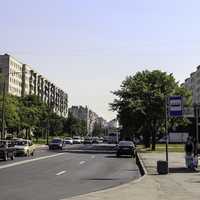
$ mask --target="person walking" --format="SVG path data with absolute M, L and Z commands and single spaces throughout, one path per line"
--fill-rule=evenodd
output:
M 190 135 L 187 139 L 186 143 L 185 144 L 185 150 L 186 156 L 185 154 L 186 167 L 189 168 L 193 168 L 193 158 L 194 148 L 194 144 Z

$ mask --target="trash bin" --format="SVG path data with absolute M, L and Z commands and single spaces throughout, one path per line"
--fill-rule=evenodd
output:
M 168 163 L 169 162 L 160 160 L 158 161 L 157 162 L 157 170 L 158 174 L 168 174 Z

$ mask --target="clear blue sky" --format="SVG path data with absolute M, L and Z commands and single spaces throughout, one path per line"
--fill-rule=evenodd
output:
M 149 69 L 149 70 L 158 69 L 172 73 L 181 82 L 190 75 L 200 63 L 200 1 L 186 0 L 169 0 L 165 1 L 159 0 L 56 0 L 0 0 L 0 53 L 10 53 L 28 64 L 30 64 L 38 71 L 54 82 L 69 94 L 69 101 L 70 105 L 87 105 L 98 114 L 106 119 L 112 119 L 116 115 L 108 110 L 108 103 L 113 101 L 114 96 L 109 91 L 119 89 L 121 83 L 127 75 L 130 75 L 142 70 Z

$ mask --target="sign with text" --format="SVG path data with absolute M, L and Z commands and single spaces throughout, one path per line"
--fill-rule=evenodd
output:
M 182 96 L 170 96 L 169 99 L 169 116 L 172 117 L 182 117 L 183 113 L 182 98 Z

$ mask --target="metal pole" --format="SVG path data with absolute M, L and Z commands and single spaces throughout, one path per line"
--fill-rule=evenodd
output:
M 168 164 L 168 129 L 167 125 L 168 115 L 168 97 L 166 97 L 165 100 L 165 130 L 166 144 L 166 161 Z
M 5 80 L 4 78 L 3 85 L 3 92 L 2 107 L 2 126 L 1 139 L 4 139 L 5 137 L 5 121 L 4 123 L 5 119 Z

